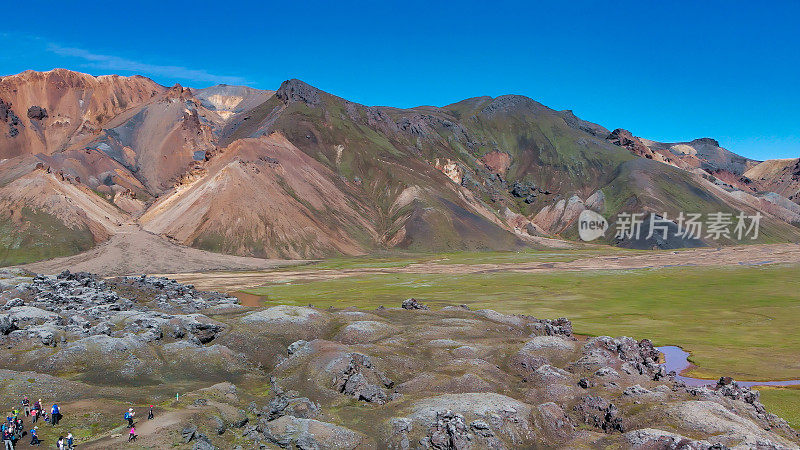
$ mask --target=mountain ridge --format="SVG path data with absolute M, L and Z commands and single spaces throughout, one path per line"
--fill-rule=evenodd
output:
M 577 213 L 590 206 L 610 219 L 619 212 L 648 212 L 675 216 L 680 212 L 765 212 L 763 241 L 799 240 L 800 215 L 792 204 L 800 187 L 776 175 L 751 179 L 746 174 L 765 163 L 738 156 L 707 137 L 679 143 L 663 143 L 640 138 L 621 128 L 613 131 L 579 118 L 571 110 L 557 111 L 525 96 L 473 97 L 449 105 L 406 108 L 362 105 L 323 91 L 298 79 L 285 80 L 274 92 L 224 84 L 202 89 L 162 86 L 144 77 L 94 76 L 58 69 L 45 73 L 29 71 L 0 78 L 0 128 L 18 129 L 0 134 L 0 188 L 36 168 L 57 174 L 65 183 L 84 187 L 120 211 L 124 220 L 142 220 L 142 226 L 193 247 L 243 256 L 306 258 L 368 253 L 395 248 L 413 251 L 496 249 L 512 250 L 537 244 L 539 236 L 577 239 Z M 0 199 L 17 209 L 0 214 L 0 223 L 13 224 L 30 205 L 48 221 L 75 231 L 44 204 L 19 205 L 8 191 Z M 619 241 L 608 237 L 601 242 L 644 248 L 679 244 Z M 11 238 L 1 246 L 26 251 Z M 224 178 L 227 188 L 213 189 Z M 736 240 L 728 239 L 713 244 L 733 244 Z M 83 225 L 97 228 L 96 219 Z

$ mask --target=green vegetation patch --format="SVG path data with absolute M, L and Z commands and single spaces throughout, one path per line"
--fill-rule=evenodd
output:
M 800 429 L 800 388 L 794 387 L 759 387 L 760 395 L 760 400 L 766 407 L 768 411 L 777 415 L 785 419 L 794 429 Z
M 406 267 L 413 264 L 461 265 L 482 264 L 506 264 L 567 262 L 599 255 L 630 254 L 642 251 L 608 247 L 556 250 L 549 249 L 545 251 L 532 248 L 516 251 L 468 251 L 437 253 L 388 252 L 380 253 L 375 253 L 368 255 L 330 258 L 300 266 L 291 266 L 278 269 L 279 271 L 360 269 L 369 268 L 385 268 Z
M 489 308 L 508 313 L 522 313 L 544 318 L 566 316 L 572 320 L 577 333 L 592 335 L 628 335 L 638 338 L 652 338 L 657 345 L 678 345 L 692 352 L 692 361 L 700 367 L 692 371 L 694 376 L 714 377 L 728 375 L 744 380 L 800 379 L 800 336 L 795 332 L 800 316 L 800 265 L 771 265 L 773 266 L 719 268 L 681 267 L 651 270 L 532 273 L 503 272 L 467 274 L 378 274 L 334 279 L 273 284 L 247 290 L 248 293 L 264 296 L 266 303 L 345 307 L 352 306 L 368 309 L 384 306 L 398 306 L 404 298 L 416 297 L 436 307 L 466 304 L 474 309 Z
M 85 251 L 93 247 L 95 243 L 91 231 L 86 227 L 79 227 L 71 230 L 55 217 L 44 212 L 23 208 L 19 219 L 13 219 L 6 215 L 0 214 L 0 267 L 10 265 L 21 264 L 55 257 L 71 255 Z

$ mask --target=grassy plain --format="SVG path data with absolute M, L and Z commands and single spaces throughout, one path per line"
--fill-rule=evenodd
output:
M 545 250 L 530 249 L 512 252 L 463 251 L 457 252 L 431 253 L 391 253 L 383 254 L 379 253 L 355 257 L 341 257 L 331 258 L 300 266 L 295 265 L 282 268 L 276 271 L 290 271 L 305 270 L 310 271 L 373 268 L 383 268 L 406 267 L 413 264 L 424 264 L 428 263 L 445 265 L 454 264 L 502 264 L 539 262 L 543 263 L 552 262 L 567 262 L 594 256 L 621 254 L 637 254 L 645 252 L 609 247 L 598 247 L 592 248 Z
M 796 387 L 761 387 L 759 389 L 761 396 L 761 402 L 765 404 L 770 412 L 778 415 L 788 421 L 791 426 L 800 430 L 800 388 Z
M 397 273 L 373 274 L 331 279 L 295 281 L 263 285 L 245 292 L 261 296 L 266 304 L 289 304 L 342 307 L 353 306 L 370 310 L 379 306 L 396 306 L 408 296 L 421 299 L 435 308 L 465 303 L 474 309 L 489 308 L 508 313 L 523 313 L 545 318 L 566 316 L 572 319 L 576 333 L 590 335 L 625 335 L 651 339 L 658 345 L 678 345 L 692 353 L 691 361 L 696 365 L 688 375 L 709 378 L 729 375 L 741 380 L 800 379 L 800 333 L 796 332 L 800 317 L 800 265 L 774 265 L 718 267 L 689 267 L 604 271 L 559 271 L 540 273 L 516 273 L 512 271 L 463 274 L 419 274 Z M 800 426 L 800 389 L 769 389 L 762 398 L 769 408 Z M 367 267 L 370 262 L 378 265 L 411 264 L 408 260 L 385 258 L 371 261 L 348 259 L 321 262 L 319 268 Z M 436 260 L 442 263 L 472 263 L 479 255 L 440 256 Z M 584 250 L 571 255 L 569 251 L 539 255 L 543 259 L 565 260 L 583 254 Z M 489 256 L 488 261 L 514 262 L 527 256 L 498 254 Z
M 650 338 L 660 345 L 678 345 L 692 352 L 692 362 L 699 366 L 692 374 L 699 376 L 732 375 L 741 379 L 800 379 L 800 334 L 795 332 L 800 316 L 800 266 L 792 265 L 747 267 L 681 267 L 616 271 L 595 271 L 536 273 L 503 272 L 468 274 L 417 274 L 395 273 L 366 275 L 332 279 L 271 284 L 249 289 L 245 292 L 263 296 L 266 303 L 345 307 L 350 306 L 371 309 L 380 305 L 397 306 L 403 298 L 416 297 L 436 307 L 465 304 L 473 308 L 490 308 L 509 313 L 522 313 L 542 317 L 570 317 L 577 333 L 592 335 L 608 334 Z

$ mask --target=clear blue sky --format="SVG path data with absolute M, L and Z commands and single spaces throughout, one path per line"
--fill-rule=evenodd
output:
M 196 88 L 224 82 L 274 90 L 284 79 L 299 78 L 329 92 L 365 104 L 407 107 L 425 104 L 442 105 L 478 95 L 524 94 L 556 109 L 572 109 L 580 117 L 612 128 L 625 127 L 637 135 L 661 141 L 678 141 L 707 136 L 716 138 L 727 148 L 754 159 L 800 157 L 800 1 L 773 2 L 767 7 L 754 2 L 716 1 L 667 2 L 661 1 L 605 2 L 596 1 L 546 2 L 446 2 L 404 0 L 400 2 L 192 2 L 73 2 L 42 3 L 6 2 L 0 33 L 0 75 L 62 67 L 94 74 L 144 74 L 167 86 L 176 82 Z

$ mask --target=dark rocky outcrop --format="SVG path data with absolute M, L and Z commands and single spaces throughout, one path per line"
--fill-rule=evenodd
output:
M 0 315 L 0 334 L 7 335 L 13 331 L 17 329 L 16 325 L 11 319 L 9 315 Z
M 34 105 L 28 108 L 27 115 L 28 118 L 34 120 L 41 120 L 48 117 L 47 110 L 42 107 Z
M 611 132 L 605 139 L 610 142 L 626 149 L 635 155 L 649 159 L 654 159 L 654 152 L 649 148 L 638 138 L 632 135 L 630 131 L 619 128 Z
M 311 105 L 318 105 L 321 101 L 320 91 L 312 86 L 298 79 L 292 79 L 283 82 L 279 88 L 275 93 L 276 97 L 285 103 L 302 102 Z
M 423 447 L 438 450 L 461 450 L 470 448 L 472 439 L 469 433 L 469 429 L 462 415 L 448 411 L 437 413 L 436 421 L 428 431 L 428 437 L 424 439 L 421 443 Z M 486 423 L 481 423 L 478 428 L 482 432 L 487 433 L 491 436 L 491 431 Z
M 414 298 L 410 298 L 403 301 L 401 305 L 403 309 L 410 310 L 429 310 L 430 308 L 426 305 L 420 302 Z
M 291 397 L 287 394 L 283 392 L 275 396 L 265 408 L 266 413 L 265 416 L 268 421 L 274 420 L 280 417 L 287 415 L 300 418 L 312 419 L 318 416 L 320 411 L 319 405 L 304 397 Z
M 15 137 L 20 133 L 18 128 L 21 124 L 18 116 L 13 112 L 11 103 L 7 103 L 0 99 L 0 120 L 8 125 L 8 136 Z
M 542 334 L 550 336 L 572 336 L 573 329 L 571 321 L 564 317 L 556 319 L 536 319 L 536 323 L 531 326 L 538 334 Z
M 622 368 L 640 374 L 646 374 L 656 380 L 667 377 L 663 367 L 658 364 L 659 354 L 650 340 L 644 339 L 637 341 L 629 337 L 613 338 L 606 336 L 600 336 L 589 340 L 584 346 L 583 352 L 584 356 L 574 363 L 579 366 L 595 366 L 597 370 L 604 366 L 619 365 L 619 361 L 623 363 Z
M 184 427 L 181 433 L 182 438 L 185 444 L 191 441 L 195 438 L 197 431 L 197 427 L 194 425 L 189 425 L 185 427 Z
M 237 306 L 238 302 L 236 298 L 222 293 L 199 291 L 189 284 L 182 284 L 166 277 L 155 277 L 143 275 L 136 277 L 122 277 L 113 279 L 114 285 L 131 287 L 154 293 L 154 300 L 158 302 L 158 306 L 163 309 L 191 313 L 205 308 Z
M 349 360 L 343 371 L 334 378 L 334 388 L 339 392 L 353 397 L 359 400 L 372 403 L 383 404 L 390 400 L 383 388 L 391 388 L 394 383 L 374 367 L 371 360 L 368 356 L 358 353 L 353 353 L 349 355 Z
M 617 406 L 601 397 L 589 396 L 585 396 L 580 400 L 579 404 L 574 407 L 574 409 L 582 419 L 584 423 L 600 429 L 607 433 L 614 432 L 624 432 L 625 428 L 621 414 Z
M 535 202 L 537 195 L 537 190 L 536 185 L 532 182 L 527 182 L 515 181 L 511 186 L 509 191 L 513 197 L 524 199 L 524 202 L 529 204 Z

